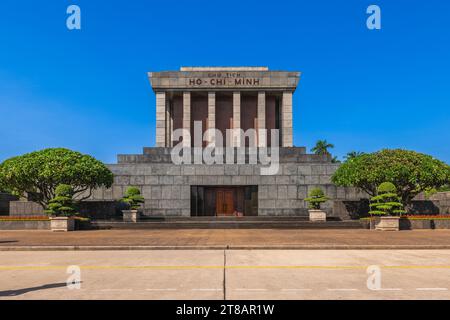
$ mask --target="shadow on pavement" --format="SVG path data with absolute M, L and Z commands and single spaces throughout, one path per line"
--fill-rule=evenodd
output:
M 64 282 L 65 283 L 57 283 L 44 285 L 33 287 L 20 289 L 12 290 L 0 291 L 0 297 L 9 296 L 16 296 L 35 291 L 43 290 L 56 288 L 65 287 L 68 285 Z

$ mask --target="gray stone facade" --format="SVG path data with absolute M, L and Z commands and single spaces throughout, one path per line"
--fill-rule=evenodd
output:
M 191 216 L 191 186 L 248 186 L 252 185 L 258 187 L 258 216 L 307 216 L 307 204 L 304 200 L 311 189 L 315 187 L 321 187 L 332 200 L 325 203 L 324 208 L 330 216 L 334 216 L 333 207 L 333 200 L 357 201 L 368 196 L 352 188 L 341 188 L 334 186 L 331 182 L 331 177 L 339 165 L 331 163 L 330 157 L 317 155 L 306 154 L 304 148 L 280 148 L 280 165 L 278 175 L 260 175 L 261 164 L 231 164 L 209 165 L 200 164 L 176 165 L 171 162 L 170 148 L 144 148 L 144 153 L 140 155 L 118 155 L 118 164 L 107 165 L 114 174 L 114 185 L 109 189 L 95 190 L 91 200 L 117 200 L 121 198 L 128 186 L 135 186 L 139 187 L 145 200 L 143 213 L 148 216 Z

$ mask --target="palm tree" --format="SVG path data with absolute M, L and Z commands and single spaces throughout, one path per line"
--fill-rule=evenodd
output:
M 346 161 L 347 161 L 360 156 L 364 154 L 364 152 L 355 151 L 351 151 L 350 153 L 349 151 L 345 157 Z
M 334 146 L 334 145 L 329 143 L 325 140 L 319 140 L 315 143 L 317 144 L 310 150 L 315 154 L 320 155 L 326 155 L 331 153 L 327 150 L 335 147 Z
M 333 163 L 341 163 L 341 162 L 338 158 L 337 156 L 334 156 L 331 161 Z

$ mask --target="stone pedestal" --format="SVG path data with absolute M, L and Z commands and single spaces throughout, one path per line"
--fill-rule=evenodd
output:
M 122 210 L 123 216 L 123 221 L 126 222 L 132 222 L 134 223 L 138 221 L 139 219 L 139 214 L 138 210 Z
M 324 211 L 320 210 L 308 210 L 309 212 L 309 220 L 315 222 L 325 222 L 326 220 L 326 214 Z
M 379 221 L 375 226 L 376 231 L 377 230 L 386 231 L 399 231 L 399 223 L 400 217 L 390 216 L 384 216 L 386 217 L 381 217 Z
M 51 217 L 50 220 L 50 225 L 51 231 L 58 232 L 64 232 L 71 231 L 75 230 L 75 222 L 74 218 L 70 217 Z

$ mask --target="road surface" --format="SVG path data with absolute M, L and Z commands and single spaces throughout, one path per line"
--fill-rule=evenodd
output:
M 450 299 L 450 250 L 161 250 L 137 251 L 20 251 L 0 252 L 0 299 L 228 299 L 432 299 Z

